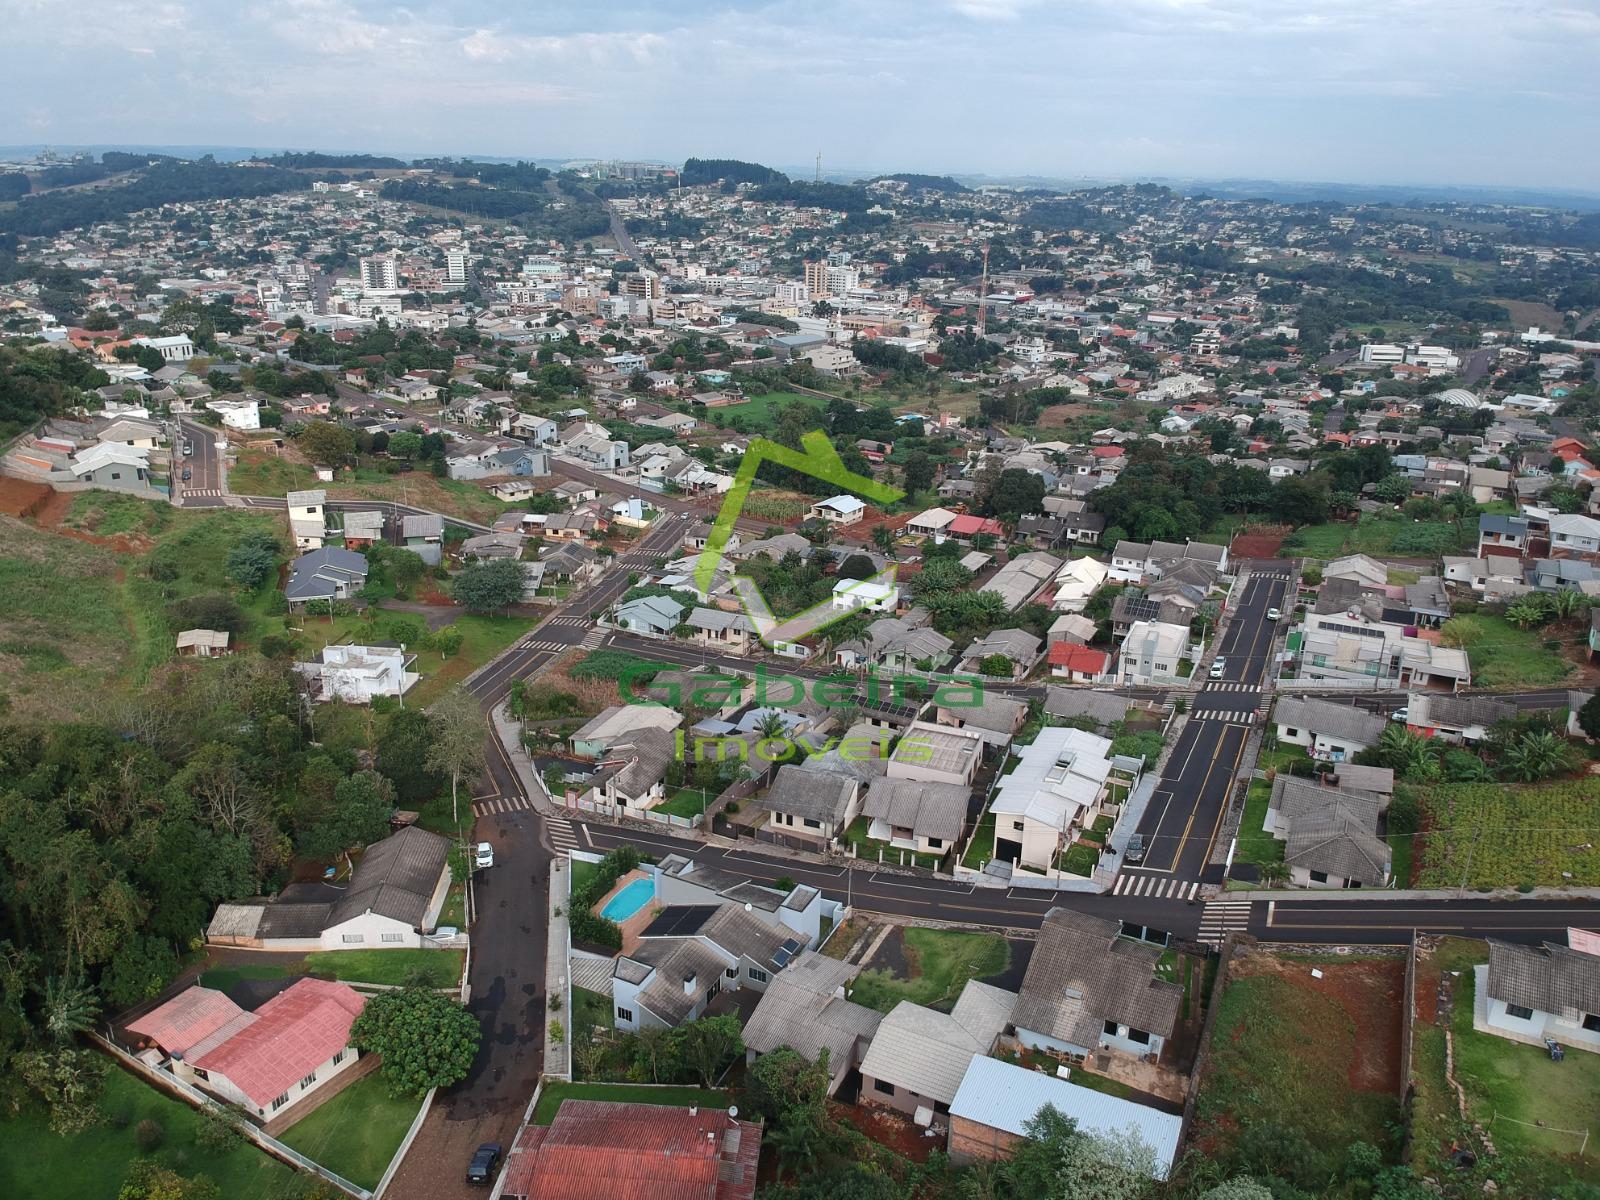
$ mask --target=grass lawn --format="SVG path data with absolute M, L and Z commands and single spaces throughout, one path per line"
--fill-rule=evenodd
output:
M 993 934 L 908 927 L 903 932 L 909 978 L 901 979 L 882 970 L 865 971 L 857 978 L 851 996 L 855 1002 L 886 1012 L 901 1000 L 947 1009 L 952 1005 L 969 979 L 989 977 L 1004 971 L 1009 963 L 1009 947 L 1003 938 Z
M 1081 843 L 1074 843 L 1059 858 L 1059 868 L 1069 873 L 1086 877 L 1092 876 L 1093 872 L 1099 861 L 1100 853 L 1095 847 Z
M 691 1086 L 649 1086 L 614 1083 L 546 1082 L 534 1112 L 533 1125 L 551 1125 L 562 1102 L 569 1099 L 638 1103 L 681 1107 L 692 1106 L 726 1110 L 730 1098 L 726 1091 L 703 1089 Z
M 680 789 L 664 803 L 655 810 L 686 818 L 690 818 L 701 815 L 709 801 L 716 799 L 715 795 L 698 788 L 685 787 Z
M 1469 654 L 1473 686 L 1488 688 L 1507 688 L 1545 686 L 1562 682 L 1573 672 L 1573 665 L 1555 651 L 1545 648 L 1543 642 L 1553 635 L 1548 631 L 1518 629 L 1502 617 L 1479 613 L 1454 616 L 1440 629 L 1443 644 L 1464 647 Z
M 255 964 L 242 964 L 217 967 L 206 970 L 198 978 L 198 985 L 226 992 L 244 980 L 262 980 L 282 978 L 289 973 L 287 967 L 268 963 Z
M 464 636 L 459 650 L 447 657 L 432 649 L 417 649 L 414 669 L 423 676 L 405 696 L 406 704 L 426 707 L 533 627 L 533 622 L 525 618 L 462 613 L 452 623 Z M 316 658 L 325 645 L 349 642 L 360 644 L 384 637 L 384 621 L 396 619 L 420 625 L 422 620 L 415 615 L 370 608 L 363 614 L 295 617 L 298 653 L 306 658 Z
M 33 1109 L 0 1124 L 0 1194 L 11 1200 L 57 1200 L 62 1197 L 80 1197 L 84 1200 L 113 1200 L 134 1160 L 141 1156 L 134 1142 L 135 1128 L 145 1119 L 156 1121 L 166 1131 L 163 1145 L 152 1155 L 157 1161 L 186 1175 L 203 1174 L 216 1181 L 227 1200 L 273 1200 L 295 1186 L 297 1174 L 248 1144 L 217 1154 L 206 1150 L 195 1141 L 201 1118 L 192 1108 L 168 1097 L 113 1065 L 109 1070 L 102 1106 L 109 1120 L 72 1136 L 52 1134 L 43 1114 Z
M 1118 1080 L 1092 1072 L 1081 1067 L 1075 1067 L 1071 1069 L 1070 1083 L 1107 1095 L 1124 1099 L 1134 1099 L 1137 1095 L 1136 1089 Z
M 727 417 L 741 417 L 750 428 L 768 432 L 773 428 L 778 410 L 792 403 L 803 403 L 816 409 L 820 413 L 825 407 L 828 401 L 818 397 L 786 392 L 768 392 L 751 396 L 743 403 L 707 410 L 706 420 L 716 423 L 724 423 Z
M 1223 514 L 1205 531 L 1195 536 L 1193 540 L 1203 543 L 1219 545 L 1228 545 L 1239 530 L 1246 524 L 1247 518 L 1242 514 Z
M 1413 521 L 1396 514 L 1391 516 L 1364 516 L 1355 522 L 1330 522 L 1296 529 L 1280 548 L 1279 555 L 1327 560 L 1354 553 L 1406 555 L 1422 557 L 1448 553 L 1476 544 L 1477 521 Z
M 1491 784 L 1451 784 L 1417 789 L 1425 832 L 1415 879 L 1419 887 L 1579 886 L 1600 886 L 1600 857 L 1587 847 L 1600 838 L 1600 777 L 1525 785 Z
M 599 867 L 597 863 L 576 859 L 572 859 L 571 864 L 570 889 L 574 894 L 579 891 L 598 874 Z
M 870 818 L 863 816 L 857 818 L 843 834 L 843 839 L 855 848 L 856 856 L 870 861 L 935 868 L 940 860 L 932 855 L 918 853 L 893 846 L 886 842 L 868 837 Z
M 1271 794 L 1272 785 L 1263 780 L 1253 780 L 1249 785 L 1244 812 L 1239 827 L 1235 861 L 1259 864 L 1282 862 L 1284 857 L 1284 844 L 1263 829 L 1263 825 Z
M 407 984 L 415 972 L 426 974 L 426 986 L 438 988 L 454 987 L 460 982 L 466 951 L 410 948 L 314 952 L 306 956 L 306 970 L 342 981 L 397 985 Z
M 242 495 L 281 496 L 292 490 L 300 490 L 319 486 L 314 469 L 306 463 L 253 447 L 248 443 L 238 443 L 234 445 L 238 462 L 228 470 L 228 487 L 231 492 Z
M 996 819 L 992 812 L 986 812 L 981 819 L 969 846 L 962 860 L 962 865 L 975 870 L 980 869 L 993 855 Z
M 1410 835 L 1390 834 L 1387 838 L 1392 858 L 1392 872 L 1395 887 L 1403 889 L 1409 887 L 1413 866 L 1413 847 L 1416 839 Z
M 597 1025 L 607 1029 L 613 1028 L 613 1010 L 611 998 L 607 995 L 574 986 L 571 990 L 573 1010 L 570 1025 L 573 1034 Z
M 393 1097 L 379 1071 L 358 1080 L 279 1136 L 282 1141 L 355 1184 L 372 1190 L 378 1183 L 421 1106 L 419 1097 Z
M 1234 977 L 1218 1000 L 1211 1061 L 1201 1087 L 1197 1109 L 1200 1137 L 1230 1143 L 1239 1129 L 1266 1122 L 1298 1128 L 1319 1151 L 1338 1157 L 1356 1140 L 1382 1147 L 1390 1142 L 1386 1129 L 1400 1116 L 1398 1102 L 1392 1095 L 1357 1090 L 1348 1084 L 1349 1065 L 1356 1057 L 1357 1025 L 1336 997 L 1296 986 L 1277 974 Z

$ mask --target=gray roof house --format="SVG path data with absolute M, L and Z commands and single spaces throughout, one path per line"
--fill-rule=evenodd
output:
M 1042 640 L 1025 630 L 1012 628 L 995 630 L 983 637 L 974 640 L 962 653 L 958 669 L 967 672 L 977 672 L 986 658 L 997 655 L 1010 660 L 1012 679 L 1023 679 L 1037 664 L 1043 653 Z
M 1429 731 L 1430 735 L 1455 743 L 1482 741 L 1492 727 L 1502 721 L 1515 718 L 1519 710 L 1514 703 L 1494 697 L 1421 692 L 1411 694 L 1408 700 L 1406 725 L 1411 729 Z
M 1097 1048 L 1110 1048 L 1141 1056 L 1157 1056 L 1177 1023 L 1182 989 L 1155 976 L 1160 949 L 1120 937 L 1120 923 L 1056 907 L 1047 912 L 1011 1018 L 1019 1039 L 1025 1046 L 1082 1056 Z
M 1017 994 L 970 979 L 949 1014 L 906 1001 L 899 1002 L 881 1022 L 862 1061 L 861 1103 L 885 1105 L 912 1115 L 920 1108 L 946 1114 L 973 1059 L 987 1054 L 1011 1018 Z
M 1386 725 L 1385 719 L 1346 703 L 1285 696 L 1278 700 L 1272 719 L 1275 723 L 1279 740 L 1308 748 L 1312 757 L 1340 762 L 1377 743 Z
M 1600 1052 L 1600 956 L 1550 942 L 1535 946 L 1489 940 L 1489 962 L 1475 967 L 1474 1029 L 1540 1047 L 1547 1038 L 1566 1046 Z
M 368 562 L 362 554 L 341 548 L 324 547 L 300 556 L 290 566 L 290 576 L 285 588 L 285 595 L 291 605 L 316 600 L 348 599 L 354 596 L 365 586 L 368 573 Z
M 615 622 L 618 627 L 632 632 L 660 636 L 670 636 L 682 621 L 685 610 L 683 605 L 665 596 L 643 596 L 619 605 L 615 611 Z
M 787 764 L 779 769 L 768 792 L 758 803 L 771 813 L 769 829 L 778 836 L 798 836 L 812 842 L 829 843 L 852 822 L 859 808 L 862 780 L 858 775 L 841 771 L 808 769 L 807 765 Z
M 859 1066 L 884 1014 L 846 999 L 847 988 L 862 967 L 805 950 L 795 961 L 772 980 L 746 1024 L 743 1035 L 749 1061 L 786 1045 L 814 1063 L 827 1052 L 830 1076 L 830 1095 L 835 1092 L 851 1070 Z
M 1377 887 L 1387 882 L 1392 857 L 1387 844 L 1377 836 L 1380 815 L 1387 806 L 1387 796 L 1349 786 L 1335 787 L 1287 774 L 1279 774 L 1273 785 L 1265 821 L 1267 831 L 1285 841 L 1285 858 L 1293 885 L 1305 887 Z
M 937 854 L 944 854 L 959 840 L 965 824 L 970 789 L 964 785 L 885 777 L 874 778 L 868 785 L 861 807 L 862 814 L 870 819 L 869 836 L 891 844 Z

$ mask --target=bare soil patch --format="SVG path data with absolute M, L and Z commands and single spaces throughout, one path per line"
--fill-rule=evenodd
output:
M 1290 531 L 1287 527 L 1254 527 L 1250 531 L 1236 534 L 1230 545 L 1230 556 L 1234 558 L 1274 558 Z
M 57 493 L 46 484 L 30 482 L 0 475 L 0 513 L 15 517 L 37 516 L 38 511 Z

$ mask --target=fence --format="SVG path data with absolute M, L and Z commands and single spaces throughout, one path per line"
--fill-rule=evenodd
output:
M 697 814 L 688 818 L 650 809 L 637 809 L 579 798 L 568 802 L 566 806 L 606 817 L 613 820 L 626 819 L 666 825 L 676 828 L 696 829 L 705 823 L 704 814 Z
M 211 1111 L 225 1116 L 232 1111 L 200 1090 L 176 1078 L 170 1073 L 150 1066 L 100 1034 L 91 1032 L 88 1038 L 127 1069 L 162 1091 L 202 1112 Z M 239 1125 L 241 1134 L 259 1148 L 293 1168 L 314 1174 L 358 1200 L 373 1200 L 374 1193 L 343 1178 L 246 1121 Z
M 1180 1152 L 1189 1134 L 1194 1119 L 1199 1094 L 1208 1060 L 1220 1003 L 1228 983 L 1232 961 L 1241 950 L 1255 944 L 1255 939 L 1245 934 L 1231 933 L 1224 938 L 1218 970 L 1212 986 L 1208 1007 L 1190 1077 L 1190 1085 L 1183 1109 L 1178 1147 Z
M 1399 1080 L 1400 1098 L 1405 1103 L 1410 1091 L 1415 1013 L 1415 995 L 1418 960 L 1418 949 L 1416 935 L 1414 931 L 1407 952 L 1404 980 L 1405 998 L 1402 1019 L 1401 1059 Z

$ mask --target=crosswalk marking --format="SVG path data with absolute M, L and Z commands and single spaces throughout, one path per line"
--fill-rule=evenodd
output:
M 1191 720 L 1205 720 L 1230 721 L 1247 726 L 1253 723 L 1255 715 L 1254 710 L 1198 709 L 1190 710 L 1189 716 Z
M 1198 936 L 1199 940 L 1220 945 L 1228 933 L 1248 931 L 1251 903 L 1247 900 L 1228 900 L 1218 899 L 1207 902 L 1202 914 Z
M 556 651 L 565 650 L 571 648 L 566 643 L 544 640 L 535 640 L 523 642 L 525 648 L 538 651 Z
M 552 816 L 545 819 L 545 825 L 552 848 L 558 853 L 578 849 L 579 845 L 573 825 L 568 819 Z
M 1141 874 L 1124 873 L 1118 877 L 1113 887 L 1113 895 L 1162 899 L 1193 900 L 1197 894 L 1200 886 L 1199 882 Z
M 475 817 L 483 817 L 531 809 L 533 805 L 531 799 L 524 797 L 489 796 L 475 801 L 472 807 Z
M 593 621 L 589 617 L 580 615 L 564 615 L 553 617 L 549 624 L 579 627 L 586 627 L 592 625 Z
M 1202 685 L 1202 692 L 1237 691 L 1255 691 L 1258 685 L 1239 681 L 1209 681 Z
M 607 635 L 604 629 L 596 627 L 583 639 L 581 645 L 582 649 L 591 650 L 597 648 L 603 643 Z

